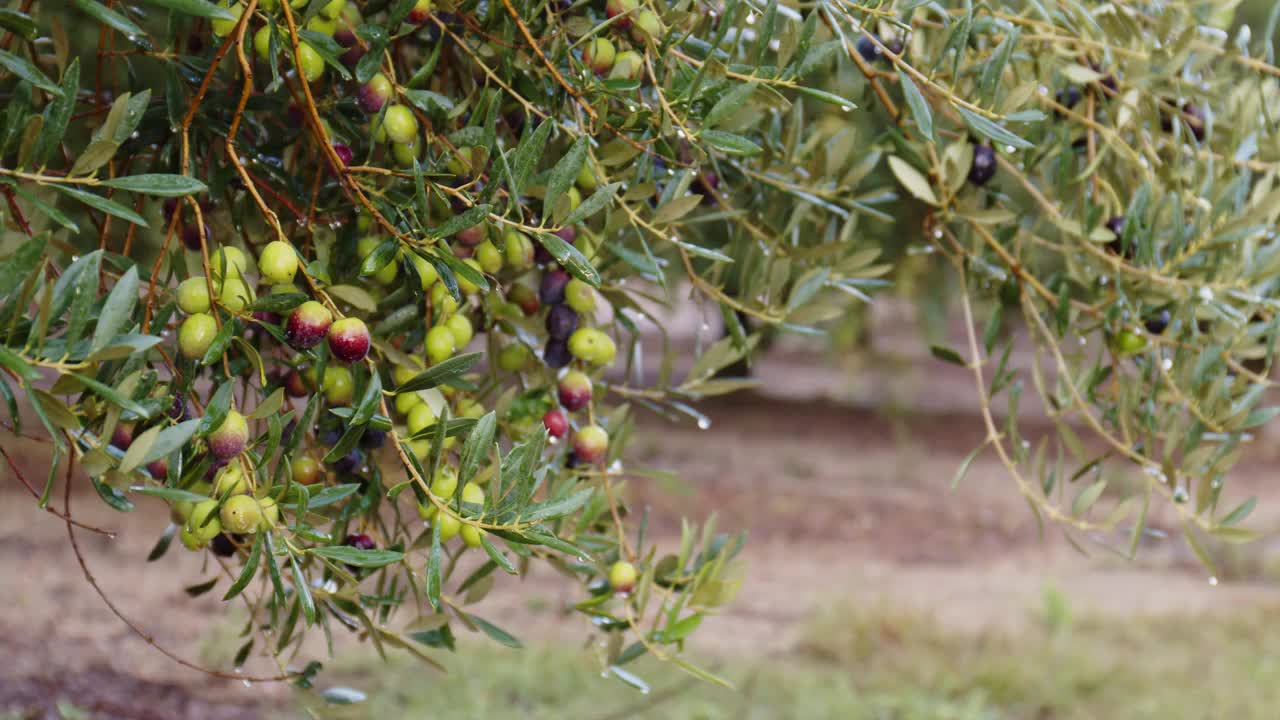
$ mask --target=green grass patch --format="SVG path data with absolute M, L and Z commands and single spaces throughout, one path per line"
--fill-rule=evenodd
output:
M 843 607 L 816 617 L 792 651 L 774 656 L 703 663 L 736 684 L 731 691 L 693 680 L 676 668 L 646 658 L 626 666 L 653 688 L 645 695 L 602 673 L 592 648 L 540 644 L 515 652 L 467 636 L 459 653 L 442 658 L 450 673 L 442 675 L 408 659 L 347 658 L 329 665 L 320 688 L 342 683 L 367 691 L 368 700 L 353 706 L 328 706 L 313 695 L 299 701 L 309 716 L 324 718 L 389 717 L 447 717 L 457 720 L 502 717 L 559 720 L 634 718 L 697 720 L 786 718 L 858 720 L 1078 719 L 1115 718 L 1135 719 L 1274 718 L 1280 702 L 1280 635 L 1268 631 L 1280 609 L 1246 610 L 1229 617 L 1073 618 L 1060 595 L 1048 591 L 1045 606 L 1020 633 L 952 633 L 927 616 L 899 609 Z

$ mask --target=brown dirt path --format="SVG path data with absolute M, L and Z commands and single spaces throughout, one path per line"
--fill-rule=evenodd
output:
M 967 630 L 1024 623 L 1047 585 L 1060 589 L 1077 608 L 1116 614 L 1199 611 L 1280 602 L 1280 589 L 1263 583 L 1229 582 L 1212 588 L 1179 539 L 1146 542 L 1136 563 L 1124 563 L 1101 551 L 1085 559 L 1049 530 L 1043 538 L 1001 466 L 981 456 L 957 491 L 948 490 L 955 467 L 982 436 L 972 416 L 892 417 L 816 402 L 766 402 L 749 395 L 706 406 L 713 425 L 703 432 L 650 417 L 642 423 L 631 463 L 676 471 L 687 481 L 674 492 L 650 480 L 630 480 L 632 501 L 652 506 L 655 517 L 700 516 L 717 509 L 721 529 L 750 529 L 747 581 L 736 602 L 701 630 L 696 644 L 705 652 L 765 654 L 791 648 L 811 612 L 851 598 L 859 603 L 904 605 L 932 612 L 946 625 Z M 42 708 L 62 696 L 110 717 L 252 717 L 263 708 L 288 702 L 288 689 L 209 679 L 174 665 L 116 621 L 84 581 L 57 519 L 34 511 L 31 500 L 8 482 L 0 484 L 0 574 L 6 602 L 0 604 L 0 636 L 8 667 L 0 678 L 0 708 Z M 111 597 L 166 647 L 198 661 L 211 619 L 222 616 L 216 592 L 193 600 L 181 588 L 213 576 L 193 555 L 173 551 L 156 564 L 140 564 L 167 520 L 158 503 L 141 502 L 137 516 L 127 520 L 84 491 L 75 494 L 77 519 L 127 531 L 114 541 L 79 533 L 88 561 Z M 548 638 L 584 638 L 585 626 L 552 621 L 574 595 L 548 572 L 528 577 L 522 596 L 497 591 L 483 602 L 484 612 L 510 627 L 527 625 Z M 1255 519 L 1267 528 L 1280 516 L 1280 497 L 1272 490 Z M 1254 466 L 1232 479 L 1240 485 L 1264 490 L 1266 466 Z M 674 543 L 671 522 L 659 526 Z M 1157 525 L 1170 520 L 1159 512 L 1152 515 Z

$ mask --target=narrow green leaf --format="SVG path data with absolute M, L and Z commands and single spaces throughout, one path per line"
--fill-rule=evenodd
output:
M 635 674 L 616 665 L 612 665 L 608 667 L 608 672 L 621 681 L 644 694 L 648 694 L 651 689 L 648 683 Z
M 0 366 L 4 367 L 14 372 L 21 379 L 30 381 L 35 380 L 40 376 L 38 370 L 19 355 L 0 344 Z
M 34 194 L 26 191 L 20 186 L 15 186 L 15 191 L 20 197 L 33 205 L 40 211 L 60 226 L 77 235 L 80 231 L 78 224 L 60 210 L 46 202 Z
M 146 453 L 150 450 L 161 430 L 162 426 L 154 426 L 145 431 L 132 442 L 121 460 L 119 467 L 120 472 L 130 472 L 143 464 L 142 460 Z
M 481 463 L 487 459 L 493 444 L 497 427 L 496 413 L 491 411 L 479 419 L 464 444 L 458 468 L 458 474 L 459 484 L 470 482 L 475 475 Z
M 148 227 L 146 220 L 131 209 L 120 204 L 89 192 L 65 185 L 52 185 L 56 190 L 93 208 L 143 227 Z
M 195 433 L 201 421 L 197 419 L 193 419 L 162 429 L 159 433 L 154 444 L 144 456 L 140 464 L 144 465 L 168 456 L 186 445 Z
M 572 186 L 585 162 L 588 149 L 588 142 L 586 137 L 579 137 L 552 168 L 549 174 L 546 189 L 543 200 L 543 207 L 549 215 L 551 209 L 555 207 L 556 201 Z
M 952 105 L 962 115 L 966 123 L 973 132 L 1000 145 L 1006 145 L 1018 149 L 1030 149 L 1033 144 L 1015 134 L 988 118 L 959 105 Z
M 482 353 L 477 352 L 456 356 L 435 365 L 407 381 L 395 389 L 395 394 L 400 394 L 433 388 L 467 372 L 481 359 Z
M 143 486 L 131 486 L 130 491 L 136 493 L 160 498 L 174 502 L 201 502 L 209 499 L 209 496 L 175 488 Z
M 699 134 L 699 138 L 715 149 L 730 155 L 750 156 L 762 153 L 764 148 L 747 138 L 733 133 L 714 130 L 704 130 Z
M 134 510 L 135 506 L 122 492 L 96 478 L 91 478 L 91 483 L 103 501 L 112 508 L 120 512 L 130 512 Z
M 441 536 L 440 522 L 433 522 L 431 530 L 431 545 L 426 570 L 426 589 L 428 600 L 432 608 L 438 612 L 441 608 L 440 596 L 442 583 L 441 572 L 442 559 Z
M 275 601 L 282 606 L 286 600 L 285 596 L 284 587 L 276 560 L 271 533 L 263 533 L 264 549 L 264 554 L 267 563 L 268 573 L 272 583 Z
M 63 90 L 46 76 L 35 65 L 25 58 L 4 50 L 0 50 L 0 66 L 11 73 L 39 88 L 55 96 L 60 97 L 64 94 Z
M 144 174 L 118 178 L 103 181 L 102 185 L 122 190 L 161 197 L 181 197 L 206 192 L 208 187 L 202 182 L 184 175 L 172 174 Z
M 910 76 L 899 67 L 898 74 L 905 99 L 917 124 L 923 136 L 931 142 L 935 142 L 933 116 L 928 102 Z
M 404 557 L 404 553 L 396 551 L 379 549 L 364 550 L 347 546 L 316 547 L 309 551 L 311 554 L 353 566 L 371 568 L 383 567 L 401 561 Z
M 93 257 L 86 256 L 87 261 L 86 266 L 76 279 L 63 288 L 72 294 L 66 332 L 63 336 L 68 345 L 73 345 L 79 341 L 92 320 L 92 312 L 98 293 L 99 276 L 101 261 L 101 253 Z
M 225 321 L 203 356 L 200 361 L 201 365 L 208 366 L 218 362 L 226 351 L 232 341 L 239 336 L 239 321 L 233 318 Z
M 351 76 L 350 72 L 340 59 L 346 51 L 332 36 L 313 30 L 300 30 L 298 34 L 302 41 L 308 45 L 323 59 L 326 64 L 340 75 L 343 79 L 350 80 Z M 288 55 L 292 57 L 291 47 Z
M 359 483 L 348 483 L 339 485 L 326 487 L 322 489 L 309 499 L 309 508 L 315 508 L 330 505 L 338 502 L 356 493 L 361 487 Z
M 155 6 L 170 9 L 186 15 L 213 19 L 230 20 L 237 19 L 226 8 L 214 4 L 206 0 L 143 0 L 143 2 Z
M 263 549 L 264 537 L 267 533 L 263 532 L 258 534 L 254 541 L 241 573 L 221 600 L 226 601 L 232 599 L 240 594 L 249 584 L 255 576 Z
M 1016 27 L 1006 33 L 1003 40 L 992 53 L 990 57 L 983 67 L 978 86 L 980 96 L 985 103 L 994 104 L 997 98 L 997 91 L 999 87 L 999 82 L 1009 61 L 1010 57 L 1020 38 L 1020 30 Z
M 35 400 L 32 406 L 36 411 L 52 436 L 60 437 L 55 428 L 61 428 L 71 430 L 78 430 L 81 426 L 79 418 L 59 399 L 43 390 L 24 383 L 24 388 Z
M 601 283 L 601 278 L 598 272 L 587 258 L 574 246 L 555 235 L 544 233 L 538 233 L 537 238 L 546 250 L 574 277 L 598 289 Z
M 117 98 L 113 105 L 108 122 L 101 127 L 94 133 L 94 139 L 110 139 L 117 145 L 123 145 L 133 134 L 139 125 L 150 103 L 152 91 L 148 88 L 136 94 L 126 93 Z
M 202 437 L 212 432 L 222 425 L 230 408 L 235 383 L 231 381 L 226 381 L 219 386 L 205 407 L 205 413 L 197 427 L 196 434 Z M 302 433 L 295 433 L 295 437 L 301 437 Z M 302 427 L 307 427 L 307 424 L 302 424 Z M 304 416 L 304 419 L 311 419 Z
M 696 256 L 714 260 L 721 262 L 731 263 L 735 262 L 734 258 L 717 250 L 697 245 L 672 237 L 671 241 L 691 254 Z
M 437 238 L 449 237 L 457 233 L 470 228 L 482 222 L 492 210 L 492 206 L 487 204 L 478 204 L 452 217 L 437 227 L 428 230 L 430 235 Z
M 739 83 L 720 97 L 702 119 L 703 127 L 709 129 L 714 127 L 721 121 L 738 112 L 754 92 L 756 88 L 755 83 Z
M 560 517 L 573 512 L 583 506 L 594 494 L 594 490 L 589 488 L 578 491 L 562 499 L 530 507 L 528 512 L 521 518 L 526 521 L 535 521 Z
M 455 256 L 446 252 L 441 252 L 436 256 L 451 269 L 455 276 L 459 276 L 477 287 L 480 292 L 487 292 L 490 286 L 488 280 L 482 273 Z
M 10 9 L 0 9 L 0 26 L 26 39 L 32 40 L 38 36 L 38 29 L 34 20 L 25 13 Z
M 64 72 L 61 84 L 62 95 L 56 98 L 47 106 L 43 115 L 43 123 L 31 154 L 31 161 L 34 166 L 43 166 L 50 155 L 63 140 L 73 111 L 79 87 L 80 75 L 79 58 L 75 58 Z
M 103 398 L 141 419 L 149 417 L 151 413 L 145 408 L 121 394 L 115 389 L 85 375 L 72 373 L 73 376 Z
M 300 566 L 296 555 L 290 552 L 289 557 L 293 575 L 295 589 L 305 617 L 309 624 L 314 624 L 316 620 L 316 610 L 313 597 L 310 591 L 307 579 Z
M 956 351 L 950 348 L 939 345 L 931 345 L 930 350 L 931 354 L 937 359 L 963 367 L 967 367 L 967 364 L 963 357 Z
M 135 44 L 145 47 L 150 46 L 145 32 L 128 17 L 116 11 L 106 7 L 95 0 L 72 0 L 75 7 L 101 23 L 118 31 Z
M 519 572 L 502 551 L 497 548 L 487 534 L 481 536 L 482 547 L 497 567 L 501 567 L 504 571 L 515 576 Z
M 1239 505 L 1220 520 L 1218 524 L 1219 527 L 1225 527 L 1234 525 L 1240 522 L 1249 516 L 1256 506 L 1257 502 L 1256 497 L 1250 497 Z
M 1087 487 L 1081 490 L 1074 500 L 1072 506 L 1072 515 L 1077 517 L 1081 516 L 1089 510 L 1096 502 L 1100 497 L 1107 485 L 1107 481 L 1105 479 L 1098 480 Z
M 48 238 L 48 233 L 40 233 L 20 245 L 7 257 L 0 260 L 0 299 L 5 298 L 24 283 L 36 270 L 43 261 L 44 251 Z
M 147 562 L 154 562 L 160 559 L 164 556 L 171 544 L 173 539 L 179 533 L 179 528 L 177 524 L 170 523 L 163 532 L 147 557 Z
M 436 115 L 443 115 L 449 113 L 454 107 L 452 100 L 445 96 L 429 90 L 407 89 L 402 92 L 410 103 L 429 114 Z
M 563 220 L 562 225 L 567 226 L 574 225 L 593 216 L 602 209 L 611 203 L 622 183 L 616 182 L 598 188 L 593 194 L 586 199 Z
M 98 317 L 91 344 L 91 351 L 96 351 L 106 346 L 108 342 L 120 332 L 128 328 L 126 324 L 132 322 L 132 314 L 137 302 L 140 283 L 136 266 L 132 266 L 120 278 L 106 299 Z
M 380 243 L 363 260 L 360 267 L 360 275 L 368 276 L 378 272 L 394 261 L 399 250 L 399 241 L 393 237 Z
M 846 112 L 850 111 L 858 107 L 855 103 L 839 95 L 815 88 L 801 86 L 797 86 L 792 89 L 802 94 L 827 103 L 835 105 L 839 107 Z
M 523 647 L 522 643 L 515 637 L 506 631 L 484 619 L 472 614 L 467 614 L 467 618 L 482 631 L 492 639 L 505 646 L 516 649 L 519 649 Z
M 542 156 L 555 123 L 550 120 L 543 120 L 535 130 L 525 136 L 512 155 L 510 161 L 510 174 L 508 178 L 508 188 L 514 202 L 521 194 L 521 190 L 526 186 L 528 179 L 537 163 Z
M 184 592 L 191 597 L 198 597 L 207 593 L 217 584 L 219 577 L 215 576 L 207 581 L 193 585 L 184 588 Z
M 697 194 L 690 194 L 674 198 L 660 206 L 653 215 L 651 223 L 660 226 L 674 222 L 698 207 L 702 200 L 702 196 Z

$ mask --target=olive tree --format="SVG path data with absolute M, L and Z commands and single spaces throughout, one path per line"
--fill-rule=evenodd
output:
M 764 333 L 819 334 L 887 284 L 902 261 L 922 258 L 945 311 L 962 318 L 967 342 L 932 352 L 972 370 L 987 440 L 1037 514 L 1055 521 L 1076 543 L 1105 542 L 1132 556 L 1153 503 L 1170 503 L 1207 564 L 1204 538 L 1249 539 L 1239 525 L 1253 505 L 1226 506 L 1226 472 L 1276 409 L 1263 406 L 1275 340 L 1279 145 L 1273 11 L 1262 31 L 1229 33 L 1233 4 L 1200 0 L 1149 2 L 744 1 L 394 0 L 28 0 L 0 12 L 1 93 L 0 382 L 8 434 L 47 444 L 49 472 L 32 477 L 5 451 L 6 468 L 70 534 L 104 531 L 74 520 L 72 487 L 91 485 L 104 503 L 126 514 L 138 503 L 167 502 L 173 519 L 146 560 L 161 564 L 178 551 L 201 553 L 209 572 L 189 593 L 214 592 L 252 614 L 235 664 L 265 657 L 279 678 L 310 686 L 322 665 L 300 654 L 305 635 L 349 632 L 434 665 L 462 628 L 517 647 L 520 630 L 467 609 L 494 586 L 543 563 L 582 588 L 574 610 L 604 639 L 603 666 L 623 682 L 644 686 L 625 665 L 649 653 L 716 681 L 679 655 L 687 637 L 739 587 L 742 538 L 687 524 L 678 545 L 655 547 L 646 515 L 626 506 L 625 484 L 647 473 L 623 462 L 637 407 L 703 426 L 695 402 L 751 383 L 724 371 L 750 356 Z M 691 301 L 725 332 L 681 372 L 659 308 Z M 1061 432 L 1024 441 L 1017 420 L 1032 394 Z M 1144 481 L 1107 493 L 1109 478 L 1136 465 Z M 1031 339 L 1032 367 L 1009 363 L 1018 337 Z M 119 614 L 144 638 L 146 623 Z

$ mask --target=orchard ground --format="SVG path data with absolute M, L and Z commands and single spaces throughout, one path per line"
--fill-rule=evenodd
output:
M 633 506 L 651 505 L 659 536 L 678 543 L 680 515 L 697 520 L 716 510 L 721 530 L 749 529 L 746 581 L 735 602 L 693 636 L 692 655 L 738 685 L 735 692 L 688 680 L 679 670 L 643 660 L 629 667 L 653 687 L 645 696 L 599 674 L 586 626 L 559 610 L 576 599 L 573 589 L 545 570 L 526 578 L 521 596 L 497 589 L 477 606 L 477 612 L 521 633 L 527 648 L 516 652 L 464 631 L 457 655 L 440 654 L 447 676 L 404 657 L 383 666 L 370 649 L 339 636 L 340 659 L 328 664 L 319 688 L 345 684 L 369 692 L 368 703 L 344 708 L 301 698 L 286 687 L 214 680 L 176 665 L 148 646 L 111 615 L 84 580 L 58 518 L 39 512 L 17 482 L 0 483 L 0 573 L 5 591 L 0 617 L 6 668 L 0 675 L 0 717 L 57 717 L 59 700 L 65 716 L 140 718 L 367 717 L 698 718 L 1145 718 L 1271 718 L 1280 695 L 1280 638 L 1268 630 L 1280 617 L 1280 565 L 1271 531 L 1280 519 L 1280 492 L 1268 480 L 1275 464 L 1257 451 L 1229 477 L 1231 502 L 1257 493 L 1260 505 L 1247 524 L 1268 534 L 1253 546 L 1212 546 L 1221 578 L 1215 587 L 1182 540 L 1148 537 L 1131 563 L 1093 544 L 1084 558 L 1050 525 L 1043 536 L 1007 474 L 989 452 L 980 456 L 955 490 L 949 489 L 959 463 L 983 438 L 967 372 L 925 357 L 891 303 L 878 312 L 873 353 L 836 365 L 783 341 L 757 367 L 761 390 L 701 404 L 713 423 L 706 430 L 645 415 L 628 465 L 674 471 L 683 482 L 630 481 Z M 161 504 L 138 498 L 138 517 L 127 522 L 79 484 L 72 496 L 77 520 L 126 531 L 113 541 L 78 533 L 89 566 L 118 607 L 166 648 L 202 664 L 229 669 L 242 616 L 225 617 L 218 590 L 192 600 L 182 589 L 214 576 L 194 555 L 172 551 L 156 564 L 142 562 L 168 518 Z M 20 455 L 31 477 L 44 478 L 39 446 L 22 445 Z M 1171 513 L 1153 509 L 1152 526 L 1171 529 Z M 1031 417 L 1022 426 L 1031 438 L 1051 430 Z M 271 671 L 257 659 L 245 671 Z

